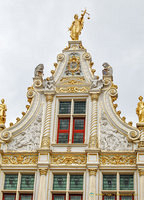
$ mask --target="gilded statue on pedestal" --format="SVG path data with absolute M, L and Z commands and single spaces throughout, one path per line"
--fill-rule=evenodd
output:
M 1 100 L 0 109 L 0 124 L 5 124 L 6 120 L 6 114 L 7 108 L 5 102 L 4 104 L 5 100 L 3 99 Z
M 69 31 L 71 31 L 71 32 L 70 36 L 72 40 L 79 40 L 79 35 L 80 35 L 84 25 L 84 18 L 85 14 L 86 14 L 90 15 L 86 12 L 86 8 L 84 11 L 83 10 L 80 18 L 79 19 L 77 14 L 74 15 L 74 21 L 72 23 L 71 28 L 70 26 Z M 90 19 L 89 16 L 88 19 Z
M 138 102 L 136 110 L 136 114 L 138 115 L 139 121 L 140 122 L 144 123 L 144 104 L 143 100 L 142 102 L 143 98 L 141 95 L 139 98 L 140 102 Z

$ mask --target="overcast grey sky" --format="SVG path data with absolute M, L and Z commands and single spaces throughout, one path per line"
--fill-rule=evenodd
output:
M 26 97 L 27 87 L 31 86 L 34 69 L 39 63 L 43 63 L 45 67 L 44 73 L 46 78 L 51 70 L 54 69 L 53 64 L 56 60 L 56 56 L 67 46 L 67 41 L 70 40 L 68 29 L 72 23 L 74 14 L 78 13 L 80 15 L 82 9 L 86 8 L 91 16 L 91 20 L 85 20 L 84 28 L 80 37 L 84 46 L 92 56 L 97 75 L 101 77 L 102 63 L 107 62 L 113 67 L 114 75 L 114 83 L 118 85 L 118 89 L 119 97 L 117 101 L 118 107 L 122 112 L 121 116 L 126 116 L 126 121 L 132 121 L 135 123 L 138 121 L 135 112 L 138 100 L 138 96 L 144 95 L 144 0 L 0 0 L 0 98 L 5 98 L 8 107 L 7 116 L 7 127 L 10 121 L 15 122 L 16 117 L 21 117 L 21 112 L 26 110 L 27 99 Z

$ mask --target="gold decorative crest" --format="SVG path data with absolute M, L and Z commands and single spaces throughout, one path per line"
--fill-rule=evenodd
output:
M 136 156 L 134 155 L 123 155 L 116 154 L 112 155 L 100 155 L 100 165 L 135 165 L 136 163 Z
M 37 164 L 38 160 L 38 156 L 36 155 L 20 154 L 16 154 L 12 155 L 3 155 L 2 158 L 2 164 L 11 165 L 22 165 L 20 164 L 24 165 L 29 164 L 27 165 L 32 165 Z
M 67 165 L 82 165 L 86 164 L 86 155 L 76 155 L 70 154 L 64 155 L 60 155 L 56 154 L 58 155 L 52 155 L 52 164 Z
M 73 56 L 69 58 L 68 64 L 68 68 L 67 66 L 69 73 L 70 71 L 73 76 L 75 72 L 80 71 L 80 58 L 77 56 L 73 55 Z
M 89 87 L 64 87 L 66 88 L 62 87 L 64 88 L 57 88 L 56 91 L 58 93 L 87 93 L 89 91 Z

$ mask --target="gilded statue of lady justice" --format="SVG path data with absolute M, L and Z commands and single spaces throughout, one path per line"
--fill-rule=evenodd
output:
M 72 23 L 71 28 L 70 26 L 69 31 L 71 31 L 71 32 L 70 36 L 72 40 L 79 40 L 79 36 L 81 33 L 82 28 L 83 30 L 84 22 L 84 18 L 85 14 L 86 14 L 90 15 L 86 12 L 86 8 L 84 11 L 83 10 L 80 18 L 79 19 L 77 14 L 74 15 L 74 19 L 75 19 Z M 88 19 L 90 19 L 89 16 Z
M 139 118 L 139 122 L 140 122 L 144 123 L 144 106 L 143 97 L 141 96 L 140 95 L 139 100 L 140 100 L 137 105 L 136 112 Z
M 3 99 L 1 100 L 0 109 L 0 124 L 5 124 L 6 118 L 6 114 L 7 108 L 5 102 L 4 104 L 5 100 Z

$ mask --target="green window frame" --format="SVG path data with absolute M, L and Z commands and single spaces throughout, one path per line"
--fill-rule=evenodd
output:
M 83 175 L 70 175 L 70 190 L 83 190 Z
M 67 175 L 59 175 L 55 174 L 54 177 L 53 181 L 54 179 L 53 184 L 53 190 L 66 190 L 67 180 Z
M 34 174 L 22 174 L 21 177 L 21 182 L 20 189 L 23 190 L 33 190 L 34 188 L 34 178 L 35 178 Z
M 18 175 L 19 174 L 5 174 L 5 181 L 4 186 L 4 190 L 16 190 L 17 189 Z
M 121 173 L 120 178 L 120 190 L 133 190 L 134 188 L 134 184 L 133 175 L 122 175 Z
M 106 175 L 108 174 L 103 174 L 103 190 L 116 190 L 117 188 L 117 182 L 116 179 L 117 181 L 116 176 L 115 174 L 111 175 L 113 174 Z

